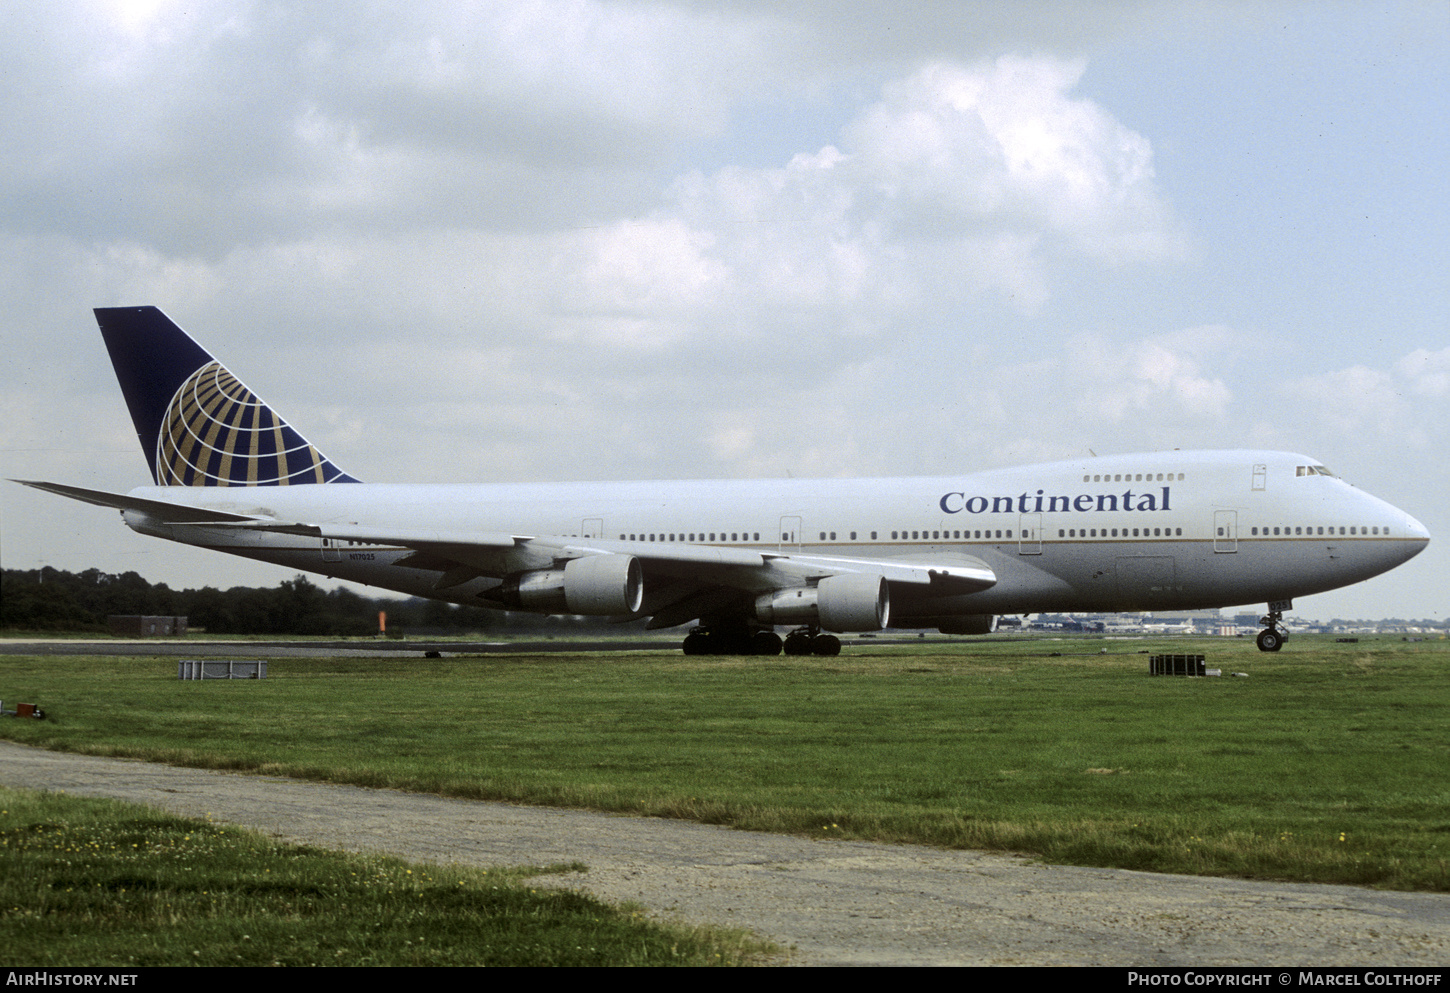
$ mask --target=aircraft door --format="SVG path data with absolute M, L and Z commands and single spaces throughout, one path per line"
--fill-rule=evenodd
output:
M 781 516 L 780 521 L 780 539 L 779 550 L 784 553 L 799 553 L 801 549 L 802 521 L 801 516 Z
M 326 562 L 341 562 L 341 548 L 343 544 L 342 540 L 323 537 L 320 540 L 321 561 Z
M 603 522 L 601 518 L 590 518 L 582 520 L 580 536 L 584 538 L 597 539 L 601 539 L 604 537 L 603 528 Z
M 1038 513 L 1020 514 L 1019 549 L 1019 555 L 1036 555 L 1041 554 L 1042 523 L 1042 514 Z
M 1232 553 L 1237 551 L 1236 510 L 1219 510 L 1214 512 L 1214 552 L 1219 553 Z

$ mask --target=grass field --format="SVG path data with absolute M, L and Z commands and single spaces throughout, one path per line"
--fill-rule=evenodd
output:
M 1278 655 L 1260 654 L 1247 639 L 933 641 L 904 647 L 854 641 L 839 659 L 688 657 L 675 651 L 396 659 L 271 660 L 266 681 L 179 683 L 174 658 L 0 657 L 0 697 L 43 705 L 47 721 L 0 721 L 0 735 L 53 748 L 484 798 L 682 817 L 744 828 L 1023 852 L 1061 863 L 1450 891 L 1450 642 L 1365 639 L 1355 645 L 1300 636 Z M 1146 652 L 1205 653 L 1208 664 L 1249 678 L 1149 678 Z
M 9 966 L 227 966 L 732 965 L 758 961 L 769 949 L 738 931 L 654 924 L 632 909 L 610 907 L 584 894 L 532 886 L 531 880 L 542 873 L 580 871 L 578 865 L 506 870 L 408 864 L 399 860 L 278 844 L 258 834 L 116 802 L 0 788 L 0 947 Z

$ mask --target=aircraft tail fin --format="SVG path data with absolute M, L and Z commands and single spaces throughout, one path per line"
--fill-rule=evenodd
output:
M 264 486 L 358 481 L 337 467 L 156 307 L 96 308 L 98 323 L 156 484 L 166 486 Z

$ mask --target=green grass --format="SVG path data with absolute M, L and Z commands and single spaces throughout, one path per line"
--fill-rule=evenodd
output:
M 55 748 L 472 797 L 681 817 L 754 829 L 1023 852 L 1061 863 L 1450 891 L 1450 641 L 1364 640 L 1354 646 L 1298 637 L 1279 655 L 1261 655 L 1247 639 L 1005 641 L 892 647 L 860 640 L 838 659 L 689 659 L 676 652 L 414 659 L 272 660 L 265 682 L 178 683 L 174 659 L 0 658 L 0 696 L 42 704 L 50 720 L 0 722 L 0 735 Z M 1250 673 L 1249 679 L 1149 678 L 1148 650 L 1205 653 L 1211 666 Z
M 656 925 L 635 910 L 611 908 L 583 894 L 529 885 L 538 874 L 582 872 L 582 865 L 496 870 L 427 865 L 278 844 L 256 833 L 168 815 L 135 805 L 0 788 L 0 945 L 8 964 L 33 966 L 524 965 L 716 965 L 748 963 L 768 950 L 739 932 Z

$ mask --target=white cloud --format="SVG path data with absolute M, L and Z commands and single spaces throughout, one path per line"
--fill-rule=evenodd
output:
M 888 199 L 906 232 L 1019 226 L 1063 240 L 1073 250 L 1113 262 L 1170 256 L 1179 252 L 1179 237 L 1155 188 L 1151 146 L 1146 138 L 1124 127 L 1092 100 L 1071 97 L 1085 64 L 1044 57 L 1002 56 L 992 63 L 969 67 L 938 63 L 887 86 L 884 97 L 847 129 L 850 147 L 858 150 L 863 175 Z
M 1434 352 L 1423 348 L 1415 350 L 1395 364 L 1395 372 L 1409 380 L 1411 392 L 1432 397 L 1450 396 L 1450 346 Z
M 1296 402 L 1296 421 L 1306 433 L 1321 436 L 1325 443 L 1350 439 L 1395 451 L 1411 449 L 1443 448 L 1445 424 L 1450 424 L 1450 347 L 1434 352 L 1422 348 L 1414 350 L 1385 369 L 1359 364 L 1314 376 L 1301 377 L 1288 384 L 1287 390 Z
M 671 189 L 671 202 L 644 220 L 618 219 L 591 240 L 578 308 L 601 314 L 595 332 L 600 344 L 687 342 L 700 333 L 737 339 L 811 341 L 899 330 L 990 292 L 1026 313 L 1040 307 L 1052 294 L 1054 267 L 1068 256 L 1100 262 L 1160 262 L 1174 257 L 1180 240 L 1153 185 L 1148 141 L 1123 127 L 1093 102 L 1068 96 L 1082 66 L 1051 59 L 1006 58 L 972 68 L 937 63 L 887 87 L 885 98 L 865 109 L 843 134 L 844 144 L 798 154 L 782 167 L 754 169 L 735 166 L 680 176 Z M 665 325 L 688 305 L 694 320 L 671 331 Z M 1214 402 L 1200 390 L 1197 403 Z
M 1093 421 L 1104 426 L 1150 417 L 1149 431 L 1202 431 L 1226 420 L 1234 394 L 1222 379 L 1205 373 L 1192 347 L 1186 347 L 1179 336 L 1169 335 L 1116 343 L 1097 336 L 1079 338 L 1068 350 L 1065 362 L 1056 370 L 1075 407 Z

